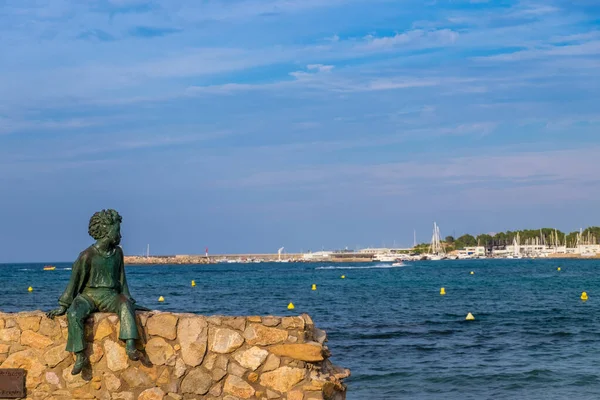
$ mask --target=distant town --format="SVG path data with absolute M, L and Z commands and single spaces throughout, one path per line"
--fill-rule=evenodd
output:
M 430 243 L 413 244 L 411 248 L 366 248 L 355 250 L 324 250 L 315 252 L 285 253 L 284 248 L 280 248 L 277 253 L 261 254 L 209 254 L 207 249 L 204 255 L 150 255 L 149 250 L 143 256 L 126 256 L 126 264 L 194 264 L 227 263 L 292 262 L 377 262 L 388 263 L 419 260 L 453 260 L 499 258 L 511 259 L 534 258 L 593 258 L 600 257 L 600 245 L 597 240 L 600 235 L 600 227 L 590 227 L 574 232 L 567 233 L 551 228 L 544 228 L 532 230 L 509 231 L 491 234 L 482 234 L 475 236 L 468 234 L 455 238 L 451 236 L 441 237 L 439 226 L 435 222 Z

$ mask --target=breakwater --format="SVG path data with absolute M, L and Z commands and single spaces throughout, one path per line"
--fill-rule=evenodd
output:
M 246 254 L 234 254 L 200 255 L 175 255 L 153 256 L 125 256 L 125 263 L 131 265 L 167 265 L 202 264 L 210 264 L 226 262 L 239 263 L 266 262 L 278 262 L 280 258 L 279 254 L 267 253 L 250 253 Z M 347 253 L 331 253 L 329 256 L 315 259 L 305 258 L 303 254 L 297 253 L 281 255 L 281 260 L 285 262 L 333 262 L 337 263 L 350 262 L 369 262 L 373 261 L 373 254 Z
M 130 264 L 144 265 L 147 264 L 210 264 L 222 262 L 250 262 L 254 261 L 269 262 L 274 262 L 279 259 L 279 255 L 270 253 L 257 253 L 249 254 L 220 254 L 205 256 L 207 255 L 175 255 L 137 256 L 125 256 L 125 263 Z M 281 258 L 288 262 L 297 262 L 303 259 L 302 254 L 285 254 Z
M 349 375 L 349 371 L 335 366 L 330 362 L 325 332 L 315 327 L 309 315 L 283 317 L 265 316 L 234 317 L 156 312 L 142 312 L 137 314 L 138 324 L 142 337 L 138 347 L 145 353 L 142 361 L 129 361 L 123 343 L 118 340 L 119 322 L 115 314 L 96 313 L 86 321 L 87 351 L 92 364 L 79 375 L 73 377 L 70 373 L 74 360 L 73 355 L 65 351 L 67 324 L 65 316 L 50 320 L 41 312 L 0 313 L 0 368 L 22 368 L 26 370 L 27 399 L 178 400 L 196 399 L 225 400 L 246 399 L 345 400 L 345 386 L 342 380 Z

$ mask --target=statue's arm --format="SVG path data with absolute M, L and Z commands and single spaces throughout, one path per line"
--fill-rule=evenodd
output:
M 59 306 L 58 308 L 47 313 L 47 317 L 51 318 L 61 315 L 64 315 L 76 296 L 78 295 L 81 287 L 84 276 L 85 252 L 82 252 L 73 265 L 70 279 L 67 286 L 58 300 Z
M 135 303 L 135 301 L 132 297 L 129 290 L 125 273 L 124 260 L 124 255 L 121 249 L 119 248 L 118 247 L 120 254 L 120 275 L 121 291 L 123 295 L 124 295 L 132 301 L 132 303 Z
M 68 307 L 70 306 L 74 299 L 80 292 L 82 288 L 82 282 L 84 278 L 85 264 L 87 259 L 87 255 L 84 250 L 79 256 L 75 262 L 72 267 L 71 277 L 69 282 L 63 293 L 60 297 L 58 301 L 60 305 Z

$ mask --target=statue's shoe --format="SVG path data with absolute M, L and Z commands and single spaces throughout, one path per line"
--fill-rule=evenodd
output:
M 72 375 L 76 375 L 80 374 L 84 367 L 86 362 L 86 359 L 84 358 L 80 358 L 78 357 L 71 372 Z
M 138 361 L 140 358 L 140 354 L 138 350 L 136 349 L 131 350 L 127 349 L 126 352 L 130 360 L 134 361 Z

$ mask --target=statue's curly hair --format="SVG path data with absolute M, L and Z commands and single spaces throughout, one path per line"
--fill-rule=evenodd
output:
M 108 229 L 112 224 L 117 223 L 122 223 L 122 218 L 118 212 L 112 209 L 108 209 L 97 212 L 91 217 L 89 224 L 88 232 L 91 237 L 97 240 L 104 238 L 108 233 Z

